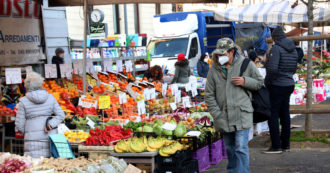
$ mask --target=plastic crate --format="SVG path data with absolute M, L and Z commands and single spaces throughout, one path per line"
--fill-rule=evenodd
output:
M 224 140 L 222 140 L 222 159 L 228 159 L 228 157 L 227 152 L 225 147 Z
M 196 159 L 198 162 L 199 172 L 201 172 L 209 168 L 210 166 L 209 148 L 209 146 L 208 145 L 204 147 L 200 149 L 199 149 L 195 152 L 193 152 L 193 159 Z
M 210 164 L 214 164 L 215 165 L 219 163 L 222 159 L 222 139 L 219 140 L 211 144 L 209 149 L 210 159 Z
M 170 166 L 164 167 L 159 167 L 153 172 L 158 173 L 197 173 L 199 172 L 198 165 L 198 161 L 193 159 L 193 160 L 186 161 L 183 165 L 184 166 L 178 167 L 174 167 Z
M 184 162 L 188 161 L 192 159 L 192 152 L 189 150 L 185 150 L 187 151 L 178 151 L 173 155 L 169 157 L 163 157 L 159 155 L 156 157 L 156 161 L 157 165 L 159 168 L 166 167 L 181 167 L 186 163 Z
M 198 138 L 193 136 L 191 137 L 192 136 L 186 137 L 177 137 L 173 136 L 173 140 L 174 139 L 178 141 L 182 144 L 186 145 L 190 145 L 190 149 L 193 151 L 197 151 L 199 149 L 209 145 L 208 141 L 208 136 L 202 141 Z

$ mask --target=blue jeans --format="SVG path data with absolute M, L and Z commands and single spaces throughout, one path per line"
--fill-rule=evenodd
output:
M 237 131 L 229 133 L 225 133 L 223 134 L 223 138 L 227 153 L 228 157 L 228 162 L 227 169 L 229 173 L 248 173 L 250 172 L 249 163 L 249 157 L 248 138 L 249 130 L 239 130 L 241 131 Z

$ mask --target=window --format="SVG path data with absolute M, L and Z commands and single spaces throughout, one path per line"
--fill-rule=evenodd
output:
M 198 44 L 196 36 L 194 39 L 193 37 L 190 48 L 188 60 L 189 59 L 196 57 L 196 56 L 198 53 Z

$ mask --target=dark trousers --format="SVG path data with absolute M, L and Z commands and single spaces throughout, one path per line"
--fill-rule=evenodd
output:
M 273 86 L 269 87 L 270 96 L 271 108 L 271 117 L 268 122 L 270 133 L 272 143 L 272 147 L 275 149 L 288 148 L 290 147 L 290 126 L 291 126 L 289 109 L 290 105 L 289 106 L 290 96 L 294 90 L 294 86 L 281 87 L 279 86 Z M 282 128 L 281 134 L 280 136 L 279 128 L 279 124 L 278 120 L 280 117 L 280 121 Z

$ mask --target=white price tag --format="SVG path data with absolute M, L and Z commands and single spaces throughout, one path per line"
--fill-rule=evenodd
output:
M 177 84 L 173 84 L 171 85 L 172 95 L 176 95 L 174 94 L 178 91 L 178 87 Z
M 175 130 L 175 129 L 177 125 L 176 124 L 166 123 L 161 127 L 166 130 L 171 130 L 171 131 Z
M 199 131 L 190 131 L 185 135 L 190 136 L 196 136 L 197 137 L 201 135 L 201 132 Z
M 165 84 L 162 84 L 162 95 L 165 96 L 166 96 L 167 91 L 167 87 L 168 87 L 167 83 L 163 83 Z
M 93 107 L 97 108 L 97 102 L 96 100 L 86 99 L 85 96 L 83 96 L 79 98 L 79 103 L 77 104 L 85 108 L 89 108 Z
M 189 83 L 185 84 L 186 93 L 187 92 L 192 90 L 192 84 L 190 83 Z
M 61 77 L 64 78 L 64 77 L 67 78 L 71 78 L 72 74 L 72 68 L 71 64 L 60 64 Z
M 182 99 L 183 107 L 186 108 L 190 108 L 191 107 L 190 100 L 189 96 L 184 97 Z
M 139 101 L 137 105 L 138 107 L 138 115 L 141 115 L 146 113 L 145 102 L 142 100 L 143 101 Z
M 86 64 L 87 62 L 86 67 L 86 72 L 89 73 L 93 73 L 94 71 L 93 63 L 92 60 L 87 60 Z
M 198 95 L 197 88 L 197 83 L 191 83 L 191 85 L 192 97 L 194 97 Z
M 75 61 L 73 62 L 74 72 L 76 74 L 82 74 L 83 72 L 83 62 L 81 61 Z
M 26 67 L 25 68 L 27 74 L 28 74 L 32 72 L 33 72 L 32 66 L 28 66 Z
M 119 98 L 120 104 L 128 103 L 127 102 L 127 98 L 126 93 L 121 93 L 120 95 L 119 93 Z
M 5 70 L 6 84 L 17 84 L 22 83 L 21 72 L 21 68 L 6 68 Z
M 94 129 L 95 127 L 95 122 L 90 119 L 91 118 L 86 117 L 86 120 L 88 120 L 87 124 L 92 128 Z
M 57 78 L 57 71 L 56 64 L 45 64 L 45 78 Z
M 112 64 L 113 64 L 111 59 L 107 59 L 105 60 L 104 61 L 104 69 L 105 73 L 107 71 L 112 71 L 113 69 L 112 68 Z
M 60 134 L 64 134 L 66 130 L 67 131 L 71 131 L 70 130 L 65 124 L 62 123 L 58 125 L 58 133 Z
M 177 90 L 175 94 L 175 103 L 180 103 L 181 101 L 181 91 L 179 90 Z
M 122 72 L 123 71 L 123 67 L 122 60 L 117 60 L 116 62 L 117 72 Z
M 173 111 L 175 111 L 177 108 L 176 103 L 170 103 L 170 106 Z
M 149 89 L 150 95 L 151 100 L 152 99 L 156 99 L 156 92 L 155 88 L 151 88 L 153 89 Z
M 125 61 L 125 64 L 126 72 L 132 72 L 133 70 L 132 61 L 128 60 L 129 61 Z
M 244 50 L 244 54 L 247 58 L 248 57 L 248 53 L 247 50 Z
M 143 93 L 146 100 L 150 100 L 151 98 L 151 93 L 149 89 L 147 88 L 145 89 L 144 89 Z

